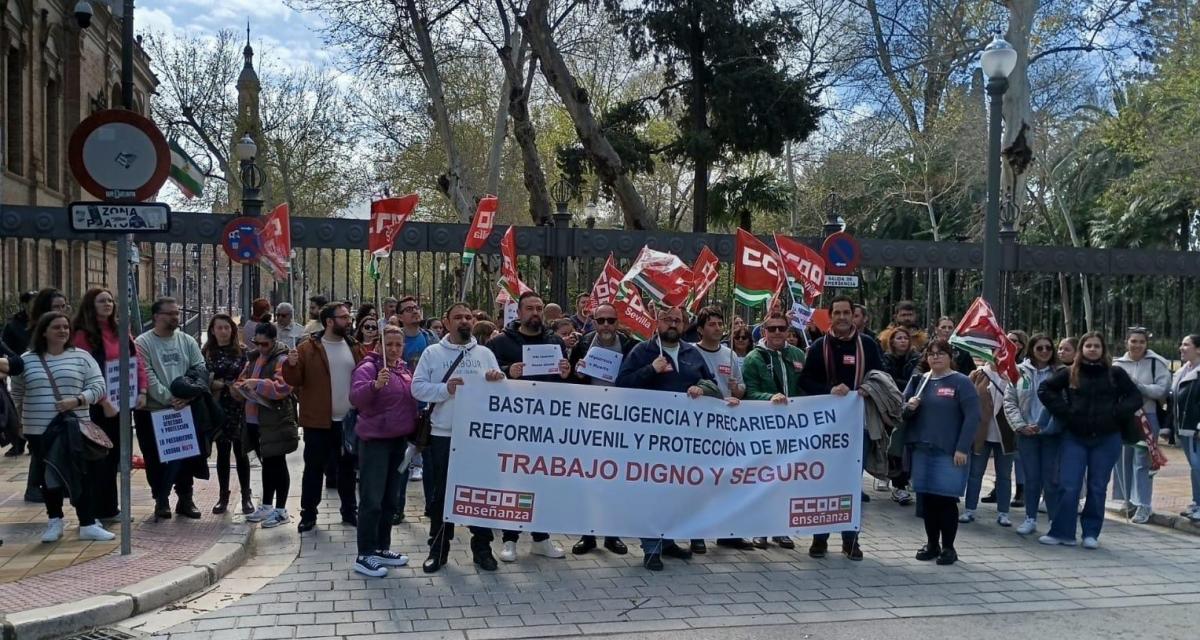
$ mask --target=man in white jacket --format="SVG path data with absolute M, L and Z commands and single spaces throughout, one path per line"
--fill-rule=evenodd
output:
M 425 573 L 435 573 L 447 562 L 450 541 L 453 536 L 453 524 L 443 520 L 452 427 L 453 403 L 459 388 L 477 386 L 486 381 L 497 381 L 505 379 L 494 355 L 487 347 L 478 344 L 471 334 L 475 321 L 472 310 L 465 303 L 454 303 L 446 312 L 444 318 L 445 336 L 441 341 L 426 348 L 417 364 L 413 377 L 412 392 L 415 399 L 432 405 L 430 446 L 424 450 L 424 462 L 427 486 L 431 490 L 427 500 L 427 515 L 430 519 L 430 552 L 422 567 Z M 483 570 L 494 571 L 498 565 L 490 547 L 495 535 L 491 529 L 472 526 L 470 530 L 473 561 Z

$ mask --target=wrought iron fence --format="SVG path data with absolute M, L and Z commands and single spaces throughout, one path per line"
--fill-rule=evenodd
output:
M 1148 326 L 1160 339 L 1173 341 L 1200 328 L 1200 301 L 1195 297 L 1200 255 L 1186 252 L 1007 245 L 1004 256 L 1005 282 L 1001 312 L 1009 326 L 1061 336 L 1085 331 L 1084 277 L 1092 300 L 1092 326 L 1116 339 L 1133 323 Z M 294 263 L 290 280 L 277 280 L 263 270 L 260 294 L 275 302 L 292 301 L 302 318 L 309 296 L 323 295 L 331 299 L 372 302 L 379 296 L 416 295 L 428 315 L 437 314 L 459 297 L 495 316 L 500 233 L 495 233 L 469 269 L 463 264 L 461 250 L 468 225 L 409 222 L 401 232 L 392 255 L 380 263 L 380 281 L 371 280 L 366 220 L 293 218 Z M 721 259 L 720 278 L 710 298 L 713 304 L 732 305 L 734 236 L 730 235 L 632 231 L 545 226 L 517 228 L 518 267 L 526 283 L 571 311 L 573 296 L 590 291 L 610 251 L 625 269 L 643 245 L 675 253 L 690 263 L 705 245 Z M 88 236 L 71 232 L 63 209 L 13 206 L 0 210 L 0 308 L 11 313 L 21 291 L 50 285 L 64 290 L 69 300 L 77 301 L 90 286 L 111 286 L 116 276 L 116 249 L 111 237 Z M 144 306 L 158 296 L 173 295 L 189 315 L 188 331 L 198 332 L 216 312 L 241 315 L 242 269 L 219 246 L 221 230 L 232 215 L 175 213 L 169 234 L 137 236 L 139 297 Z M 844 292 L 867 305 L 875 326 L 885 325 L 897 300 L 914 300 L 931 323 L 940 315 L 960 315 L 980 291 L 982 250 L 977 244 L 862 239 L 863 256 L 859 288 Z M 820 238 L 805 238 L 810 246 L 819 246 Z

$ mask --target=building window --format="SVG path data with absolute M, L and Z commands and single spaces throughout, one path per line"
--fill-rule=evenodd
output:
M 54 79 L 47 82 L 45 100 L 45 125 L 46 147 L 45 151 L 47 179 L 47 184 L 51 189 L 60 190 L 61 168 L 61 145 L 60 100 L 58 84 Z
M 22 93 L 23 79 L 22 66 L 19 50 L 15 48 L 10 48 L 6 60 L 6 87 L 5 91 L 6 105 L 6 130 L 7 138 L 6 142 L 7 164 L 8 170 L 19 175 L 24 175 L 24 168 L 22 151 L 23 147 L 23 98 Z

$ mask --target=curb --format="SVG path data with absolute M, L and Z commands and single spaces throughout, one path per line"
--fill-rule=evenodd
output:
M 8 614 L 0 617 L 3 640 L 44 640 L 58 638 L 92 628 L 112 624 L 156 609 L 214 584 L 225 575 L 242 564 L 249 557 L 256 527 L 237 522 L 227 529 L 213 546 L 183 566 L 107 593 L 73 602 Z
M 1169 515 L 1161 513 L 1153 513 L 1148 524 L 1159 526 L 1191 535 L 1200 536 L 1200 526 L 1194 525 L 1188 518 L 1176 515 Z M 1120 516 L 1122 520 L 1125 520 L 1125 516 L 1122 510 L 1118 508 L 1110 508 L 1106 507 L 1106 512 L 1111 515 L 1115 515 Z

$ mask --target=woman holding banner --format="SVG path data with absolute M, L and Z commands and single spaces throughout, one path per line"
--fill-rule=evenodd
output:
M 915 555 L 921 561 L 935 560 L 940 565 L 950 565 L 956 563 L 957 555 L 954 545 L 958 526 L 957 500 L 965 491 L 968 478 L 967 465 L 981 417 L 980 399 L 975 386 L 968 377 L 953 370 L 952 348 L 947 340 L 936 337 L 926 346 L 923 361 L 929 372 L 911 379 L 905 392 L 904 459 L 923 509 L 927 543 Z
M 72 325 L 74 329 L 72 345 L 89 353 L 105 373 L 119 369 L 119 339 L 115 298 L 108 289 L 93 288 L 83 296 Z M 118 389 L 110 388 L 106 396 L 90 408 L 91 420 L 102 428 L 114 445 L 104 460 L 97 463 L 97 477 L 90 479 L 95 497 L 96 517 L 102 520 L 115 519 L 119 516 L 117 477 L 119 469 L 120 437 L 120 422 L 118 412 Z M 129 385 L 134 396 L 129 405 L 134 409 L 142 409 L 146 403 L 148 382 L 145 364 L 130 338 L 130 358 L 136 363 L 137 376 Z M 107 383 L 115 386 L 116 379 Z

